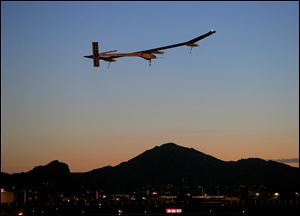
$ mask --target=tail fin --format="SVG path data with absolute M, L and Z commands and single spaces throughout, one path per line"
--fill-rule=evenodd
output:
M 98 42 L 94 42 L 92 43 L 93 55 L 93 63 L 94 67 L 99 67 L 100 65 L 100 61 L 98 57 L 99 57 L 99 51 Z

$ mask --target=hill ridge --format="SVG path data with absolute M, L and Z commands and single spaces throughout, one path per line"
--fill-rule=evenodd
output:
M 270 188 L 287 188 L 292 189 L 299 188 L 299 169 L 287 165 L 272 161 L 268 161 L 258 158 L 253 158 L 243 159 L 236 161 L 224 161 L 191 148 L 181 146 L 174 143 L 166 143 L 145 151 L 127 161 L 115 166 L 106 166 L 101 168 L 97 168 L 87 172 L 77 173 L 71 173 L 67 164 L 55 160 L 44 166 L 37 166 L 30 171 L 25 173 L 13 174 L 13 175 L 1 173 L 1 180 L 3 176 L 4 183 L 13 182 L 17 184 L 28 183 L 32 182 L 31 185 L 37 184 L 41 181 L 53 181 L 57 185 L 61 187 L 68 187 L 69 184 L 76 185 L 84 185 L 96 187 L 96 185 L 106 188 L 116 188 L 127 190 L 145 185 L 175 184 L 181 184 L 183 179 L 190 184 L 203 185 L 209 186 L 216 185 L 232 186 L 233 185 L 265 185 Z

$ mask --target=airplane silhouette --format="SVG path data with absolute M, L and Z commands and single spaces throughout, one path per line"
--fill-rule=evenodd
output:
M 84 56 L 85 58 L 89 58 L 93 59 L 93 66 L 95 67 L 99 67 L 100 65 L 100 60 L 106 61 L 109 62 L 109 66 L 111 62 L 115 62 L 116 58 L 125 57 L 140 57 L 145 59 L 149 61 L 149 65 L 151 66 L 151 60 L 156 58 L 156 54 L 162 54 L 165 52 L 161 50 L 163 50 L 177 47 L 182 46 L 187 46 L 191 47 L 190 52 L 191 53 L 192 48 L 195 47 L 199 46 L 199 45 L 195 43 L 215 33 L 217 32 L 213 30 L 212 30 L 208 32 L 207 33 L 185 42 L 174 44 L 156 48 L 145 50 L 135 52 L 125 53 L 113 53 L 118 51 L 117 50 L 113 50 L 100 53 L 99 50 L 98 42 L 92 42 L 92 48 L 93 54 L 91 55 Z

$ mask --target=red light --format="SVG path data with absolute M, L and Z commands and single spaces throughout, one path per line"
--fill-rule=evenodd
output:
M 182 213 L 182 209 L 172 208 L 167 208 L 166 211 L 166 213 L 172 213 L 170 214 L 177 213 Z

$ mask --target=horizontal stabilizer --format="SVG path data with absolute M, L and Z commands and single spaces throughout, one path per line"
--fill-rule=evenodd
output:
M 114 52 L 117 52 L 117 50 L 110 50 L 112 51 L 108 51 L 100 53 L 101 54 L 106 54 Z

